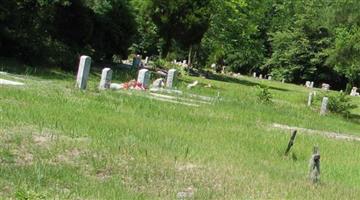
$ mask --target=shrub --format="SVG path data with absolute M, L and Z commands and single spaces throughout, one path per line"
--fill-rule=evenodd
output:
M 353 104 L 352 103 L 350 97 L 348 96 L 344 93 L 337 93 L 339 94 L 329 96 L 329 105 L 328 103 L 329 109 L 330 111 L 336 113 L 347 115 L 349 115 L 351 110 L 357 107 L 357 105 Z
M 351 102 L 351 98 L 343 92 L 340 93 L 330 94 L 331 93 L 319 95 L 318 101 L 319 100 L 321 101 L 324 96 L 326 96 L 329 98 L 328 107 L 329 111 L 333 112 L 334 113 L 342 114 L 347 116 L 350 115 L 350 111 L 353 109 L 357 108 L 357 105 L 356 105 Z
M 272 101 L 272 94 L 270 92 L 268 87 L 266 86 L 257 86 L 258 90 L 257 96 L 259 101 L 263 103 L 271 103 Z

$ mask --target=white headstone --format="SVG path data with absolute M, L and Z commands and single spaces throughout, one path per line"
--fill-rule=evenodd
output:
M 259 76 L 259 79 L 263 79 L 263 75 L 261 73 Z
M 310 88 L 311 82 L 310 81 L 306 81 L 305 86 L 305 87 Z
M 268 80 L 272 80 L 272 76 L 268 76 Z
M 144 63 L 147 64 L 148 64 L 149 60 L 149 59 L 148 55 L 145 59 Z
M 285 79 L 282 79 L 282 83 L 285 83 Z
M 186 65 L 187 64 L 187 60 L 183 60 L 182 64 Z
M 257 76 L 256 72 L 253 73 L 253 78 L 256 78 Z
M 322 84 L 322 89 L 325 90 L 329 90 L 330 89 L 330 85 L 325 83 Z
M 110 87 L 112 76 L 112 70 L 109 68 L 104 68 L 102 71 L 101 79 L 99 87 L 99 89 L 103 90 L 105 89 L 109 89 Z
M 321 110 L 320 111 L 320 115 L 325 115 L 327 113 L 328 105 L 328 101 L 329 101 L 328 97 L 324 97 L 322 101 Z
M 91 64 L 91 58 L 88 56 L 81 56 L 79 65 L 78 70 L 76 83 L 76 87 L 78 87 L 83 90 L 85 90 L 87 86 L 87 82 L 90 70 Z
M 216 64 L 214 62 L 212 65 L 211 63 L 211 68 L 214 69 L 216 68 Z
M 173 88 L 175 83 L 177 74 L 177 70 L 175 69 L 170 69 L 168 72 L 166 83 L 166 87 L 169 88 Z
M 141 69 L 143 70 L 139 70 L 139 72 L 137 82 L 143 84 L 141 85 L 145 88 L 148 88 L 150 83 L 150 71 L 146 69 Z
M 310 83 L 309 87 L 312 88 L 314 88 L 314 82 L 313 81 L 311 82 Z
M 312 102 L 313 94 L 314 96 L 313 92 L 310 92 L 308 97 L 308 101 L 307 105 L 310 106 L 311 106 Z
M 359 96 L 359 93 L 357 92 L 358 88 L 357 87 L 353 87 L 351 92 L 350 95 L 351 96 Z

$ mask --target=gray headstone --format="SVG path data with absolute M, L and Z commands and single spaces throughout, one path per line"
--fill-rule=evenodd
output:
M 328 105 L 328 101 L 329 101 L 328 97 L 324 97 L 322 101 L 321 110 L 320 111 L 320 115 L 325 115 L 327 113 Z
M 99 89 L 103 90 L 105 89 L 109 89 L 110 87 L 112 76 L 112 70 L 109 68 L 104 68 L 102 71 L 101 79 L 99 87 Z
M 91 64 L 91 58 L 88 56 L 81 56 L 79 65 L 78 70 L 76 83 L 76 87 L 78 87 L 83 90 L 85 90 L 87 86 L 87 82 L 90 70 Z
M 139 72 L 137 82 L 143 84 L 141 85 L 145 88 L 148 88 L 150 83 L 150 71 L 146 69 L 141 69 L 143 70 L 139 70 Z
M 170 69 L 168 72 L 166 83 L 166 87 L 169 88 L 173 88 L 176 81 L 177 71 L 176 69 Z
M 313 97 L 313 94 L 314 96 L 313 92 L 310 92 L 308 97 L 308 101 L 307 105 L 310 106 L 311 106 Z

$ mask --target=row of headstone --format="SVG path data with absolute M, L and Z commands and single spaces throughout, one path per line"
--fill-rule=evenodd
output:
M 358 88 L 357 87 L 353 87 L 351 92 L 350 95 L 351 96 L 359 96 L 360 95 L 358 91 L 357 93 Z
M 87 86 L 87 83 L 90 71 L 91 63 L 91 58 L 88 56 L 81 56 L 79 64 L 76 82 L 76 87 L 77 87 L 82 90 L 85 90 Z M 111 84 L 112 75 L 113 71 L 109 68 L 104 68 L 102 71 L 101 78 L 99 86 L 99 89 L 103 90 L 105 89 L 109 89 Z M 149 88 L 150 84 L 150 77 L 151 75 L 149 70 L 147 69 L 140 69 L 138 75 L 137 82 L 143 84 L 141 85 L 145 88 Z M 170 89 L 173 88 L 175 83 L 177 74 L 177 70 L 175 69 L 171 69 L 168 71 L 167 78 L 166 87 Z
M 253 78 L 257 78 L 257 74 L 255 71 L 253 74 Z M 272 80 L 272 76 L 270 75 L 268 75 L 267 78 L 268 80 Z M 263 79 L 263 75 L 261 73 L 259 76 L 259 79 Z
M 305 87 L 310 88 L 314 88 L 314 82 L 307 81 L 306 80 Z
M 183 60 L 182 62 L 179 62 L 175 59 L 172 63 L 183 67 L 187 67 L 188 65 L 187 64 L 187 60 Z

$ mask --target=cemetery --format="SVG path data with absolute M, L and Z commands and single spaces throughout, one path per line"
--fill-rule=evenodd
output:
M 303 1 L 177 0 L 131 0 L 127 1 L 69 0 L 54 1 L 32 0 L 20 1 L 5 0 L 0 7 L 0 199 L 38 200 L 47 199 L 176 199 L 180 200 L 211 199 L 360 199 L 360 91 L 359 16 L 360 3 L 356 1 Z
M 340 197 L 339 188 L 347 192 L 346 186 L 332 186 L 330 180 L 345 184 L 357 183 L 355 177 L 345 180 L 332 173 L 341 173 L 345 176 L 353 177 L 351 170 L 343 171 L 339 167 L 349 167 L 355 171 L 359 163 L 356 159 L 351 166 L 344 155 L 349 154 L 355 157 L 360 138 L 356 132 L 360 131 L 359 118 L 345 118 L 329 111 L 329 99 L 338 92 L 315 87 L 313 82 L 305 83 L 306 87 L 289 84 L 269 78 L 263 80 L 254 76 L 223 74 L 232 81 L 226 82 L 191 76 L 180 73 L 181 68 L 162 70 L 164 74 L 159 75 L 151 66 L 151 60 L 147 59 L 147 68 L 138 67 L 134 72 L 125 68 L 118 69 L 111 66 L 99 67 L 93 64 L 94 60 L 87 56 L 80 56 L 77 75 L 65 75 L 66 79 L 54 79 L 40 78 L 35 75 L 25 75 L 3 72 L 0 75 L 2 81 L 1 92 L 1 130 L 2 144 L 9 150 L 8 154 L 1 152 L 4 173 L 11 169 L 16 171 L 19 176 L 36 176 L 23 170 L 38 168 L 41 161 L 42 182 L 55 183 L 50 178 L 56 174 L 61 175 L 59 180 L 71 184 L 56 192 L 49 192 L 47 186 L 42 190 L 31 189 L 31 185 L 26 186 L 32 192 L 49 197 L 101 197 L 136 198 L 140 194 L 150 197 L 190 199 L 194 197 L 209 198 L 209 191 L 219 198 L 247 197 L 255 189 L 234 187 L 234 184 L 246 184 L 237 180 L 235 176 L 240 176 L 250 184 L 256 186 L 256 191 L 267 190 L 269 184 L 276 184 L 267 194 L 251 194 L 253 198 L 284 197 L 283 188 L 294 191 L 286 177 L 291 175 L 303 195 Z M 272 103 L 262 103 L 257 100 L 255 85 L 266 85 L 273 96 Z M 276 152 L 284 150 L 292 131 L 298 132 L 291 139 L 285 157 Z M 360 104 L 360 99 L 352 94 L 352 100 Z M 225 190 L 225 194 L 218 188 L 217 184 L 221 184 Z M 357 108 L 350 112 L 354 115 L 360 112 Z M 112 194 L 104 184 L 111 184 Z M 157 174 L 162 172 L 174 174 L 170 176 Z M 173 187 L 169 187 L 167 183 L 177 181 Z M 346 195 L 357 195 L 356 189 Z M 20 141 L 20 146 L 12 141 L 16 138 Z M 9 183 L 17 179 L 10 176 Z M 14 192 L 16 184 L 8 190 Z M 256 173 L 263 174 L 258 180 Z M 67 165 L 69 170 L 60 170 Z M 277 171 L 279 164 L 283 170 Z M 52 171 L 61 167 L 59 172 Z M 75 192 L 81 190 L 89 193 Z M 91 192 L 95 186 L 97 191 Z

